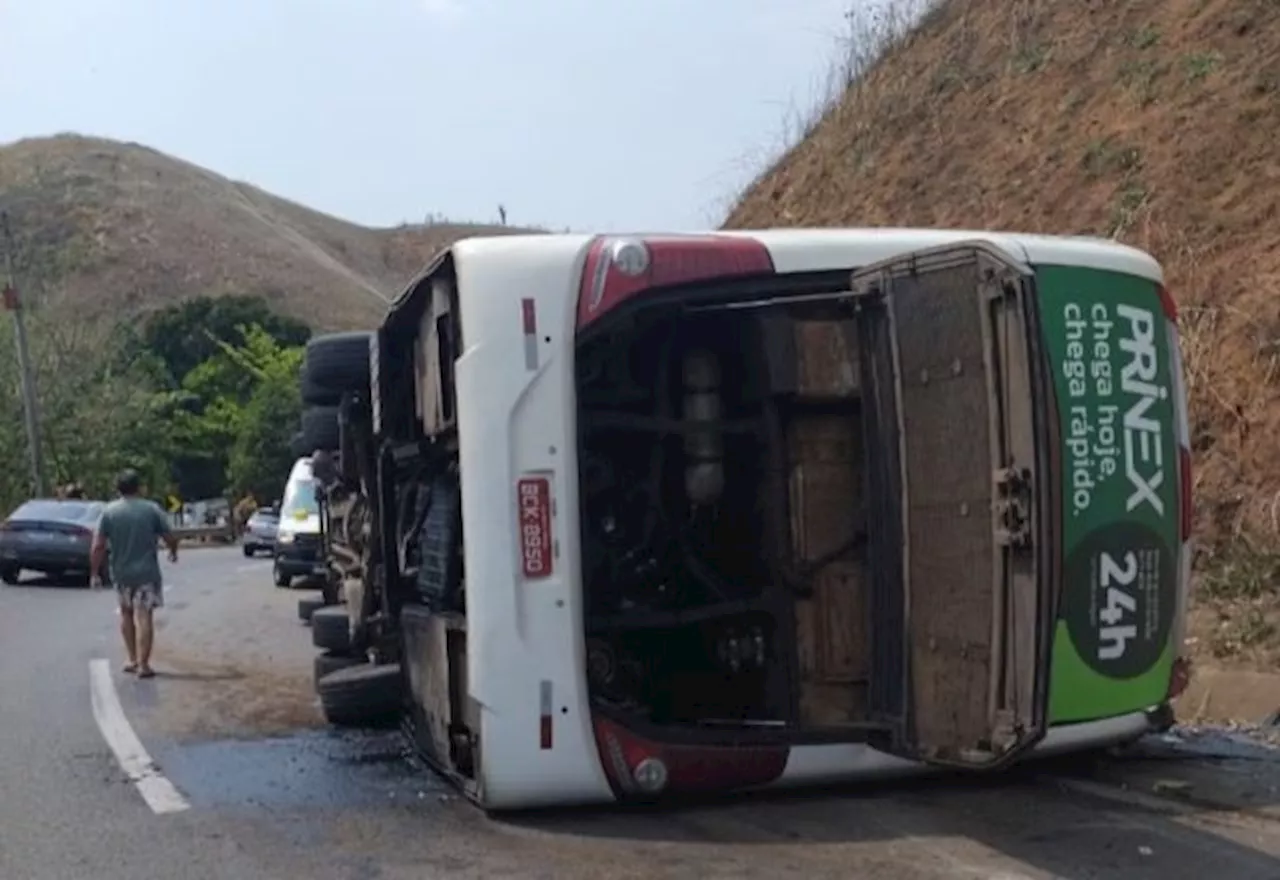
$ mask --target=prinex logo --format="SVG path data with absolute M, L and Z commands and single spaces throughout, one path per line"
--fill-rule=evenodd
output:
M 1157 493 L 1165 480 L 1161 423 L 1151 414 L 1157 402 L 1168 398 L 1168 389 L 1155 383 L 1158 376 L 1158 358 L 1155 337 L 1159 325 L 1155 312 L 1126 305 L 1119 305 L 1116 310 L 1118 316 L 1128 323 L 1127 334 L 1119 340 L 1119 347 L 1129 358 L 1121 370 L 1121 387 L 1124 392 L 1137 397 L 1125 412 L 1123 423 L 1125 469 L 1132 491 L 1127 500 L 1126 509 L 1131 513 L 1145 501 L 1161 516 L 1164 512 L 1163 498 Z

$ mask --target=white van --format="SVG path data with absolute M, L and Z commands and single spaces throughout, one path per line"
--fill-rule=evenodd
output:
M 1180 654 L 1189 567 L 1190 456 L 1175 306 L 1150 255 L 1109 241 L 983 232 L 851 229 L 628 236 L 549 235 L 462 240 L 441 256 L 395 303 L 375 339 L 360 486 L 373 503 L 365 598 L 348 609 L 374 657 L 400 666 L 416 744 L 432 763 L 487 809 L 635 799 L 866 778 L 942 765 L 991 771 L 1035 753 L 1096 747 L 1133 739 L 1159 724 L 1185 676 Z
M 321 511 L 317 495 L 317 482 L 313 475 L 311 457 L 300 457 L 292 466 L 282 499 L 274 551 L 273 575 L 276 586 L 289 587 L 295 577 L 323 576 L 326 570 L 323 553 Z

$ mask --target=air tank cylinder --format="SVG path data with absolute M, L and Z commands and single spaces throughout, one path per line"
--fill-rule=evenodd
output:
M 685 479 L 686 492 L 690 501 L 697 505 L 710 505 L 720 500 L 724 487 L 724 439 L 720 424 L 722 412 L 721 379 L 720 366 L 714 354 L 705 350 L 692 350 L 685 355 L 682 367 L 683 391 L 683 419 L 689 431 L 685 434 L 684 449 L 686 462 Z

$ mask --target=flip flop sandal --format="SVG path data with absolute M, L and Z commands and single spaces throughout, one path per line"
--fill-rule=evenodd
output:
M 137 672 L 138 667 L 136 663 L 127 663 L 122 666 L 121 671 L 126 674 L 132 674 Z
M 155 673 L 153 669 L 149 668 L 144 668 L 139 670 L 137 674 L 140 679 L 147 679 L 155 677 Z

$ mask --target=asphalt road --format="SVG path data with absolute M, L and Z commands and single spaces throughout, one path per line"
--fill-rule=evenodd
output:
M 306 593 L 272 588 L 268 562 L 244 560 L 235 549 L 189 550 L 172 570 L 151 682 L 121 675 L 112 595 L 30 584 L 0 592 L 0 880 L 125 880 L 223 878 L 230 880 L 390 880 L 394 878 L 776 878 L 780 877 L 953 878 L 1280 878 L 1280 756 L 1262 751 L 1232 754 L 1229 760 L 1189 759 L 1178 743 L 1144 761 L 1108 764 L 1087 779 L 1058 767 L 1037 767 L 997 780 L 928 780 L 902 785 L 744 799 L 668 812 L 575 811 L 500 821 L 487 819 L 405 756 L 398 735 L 339 736 L 323 729 L 310 692 L 311 640 L 295 615 L 295 600 Z M 120 736 L 103 696 L 117 698 L 122 715 L 174 793 L 156 813 L 133 782 L 104 736 Z M 91 685 L 93 661 L 109 660 L 112 685 Z M 1176 797 L 1164 796 L 1171 776 L 1181 780 Z

